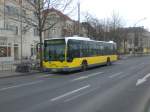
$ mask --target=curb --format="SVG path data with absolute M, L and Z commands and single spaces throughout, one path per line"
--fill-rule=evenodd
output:
M 24 76 L 35 75 L 37 73 L 43 73 L 41 72 L 33 72 L 29 73 L 31 72 L 27 73 L 29 72 L 25 73 L 21 73 L 17 72 L 19 74 L 10 75 L 4 76 L 0 76 L 0 79 L 8 78 L 19 77 Z
M 122 56 L 124 55 L 118 57 L 120 58 L 118 59 L 123 60 L 133 57 L 131 54 L 131 56 L 127 55 Z
M 140 55 L 134 54 L 136 55 L 120 55 L 119 58 L 121 60 L 129 59 L 130 58 L 141 57 L 150 56 L 150 55 L 145 54 L 147 55 L 142 54 L 144 55 Z

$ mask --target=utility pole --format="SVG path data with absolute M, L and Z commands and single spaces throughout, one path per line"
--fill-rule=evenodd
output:
M 80 1 L 78 1 L 78 36 L 80 36 Z
M 4 12 L 4 31 L 5 29 L 5 18 L 6 20 L 5 15 L 5 0 L 4 1 L 3 5 L 4 9 L 3 8 Z
M 21 46 L 20 44 L 21 50 L 20 48 L 21 55 L 20 59 L 21 57 L 21 64 L 22 62 L 22 51 L 23 45 L 21 44 L 23 44 L 22 40 L 23 42 L 22 33 L 22 0 L 20 0 L 20 42 Z

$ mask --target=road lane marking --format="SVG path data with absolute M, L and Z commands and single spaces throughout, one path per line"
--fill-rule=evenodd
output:
M 81 76 L 81 77 L 71 80 L 73 81 L 82 80 L 88 78 L 87 76 Z
M 85 86 L 75 90 L 69 92 L 59 96 L 51 99 L 52 102 L 63 98 L 70 95 L 85 89 L 90 87 L 90 85 L 86 85 L 88 86 Z
M 137 80 L 136 85 L 137 86 L 141 85 L 142 84 L 147 81 L 147 80 L 150 76 L 150 73 L 146 75 L 142 78 Z
M 120 73 L 116 73 L 110 76 L 109 77 L 109 78 L 113 78 L 122 74 L 124 72 L 118 72 Z
M 7 87 L 3 88 L 0 89 L 0 91 L 4 91 L 9 89 L 18 88 L 20 87 L 32 85 L 43 82 L 41 79 L 40 81 L 38 81 L 27 83 L 14 86 Z
M 89 91 L 75 96 L 71 98 L 65 100 L 64 102 L 68 102 L 76 99 L 82 96 L 94 91 L 98 89 L 96 88 L 93 89 Z
M 80 94 L 71 98 L 64 101 L 64 102 L 68 102 L 78 98 L 79 97 L 84 95 L 88 93 L 82 93 L 84 94 Z
M 76 78 L 70 81 L 72 81 L 83 80 L 88 78 L 93 77 L 97 75 L 104 73 L 102 72 L 96 72 L 98 73 L 89 74 L 91 75 L 82 76 L 78 78 Z
M 37 78 L 43 78 L 48 77 L 53 75 L 40 75 L 42 76 L 37 76 Z

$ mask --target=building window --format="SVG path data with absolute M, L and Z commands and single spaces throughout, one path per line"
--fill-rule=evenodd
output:
M 0 57 L 7 57 L 7 47 L 5 46 L 0 46 Z
M 23 9 L 22 12 L 23 16 L 26 16 L 27 15 L 26 10 Z
M 11 47 L 8 47 L 7 50 L 7 54 L 8 52 L 7 56 L 10 57 L 11 55 Z
M 16 26 L 14 26 L 14 31 L 17 36 L 18 34 L 18 27 Z
M 14 25 L 10 25 L 6 24 L 6 30 L 10 30 L 14 32 L 15 35 L 18 35 L 18 27 Z
M 34 31 L 34 36 L 38 36 L 39 34 L 39 32 L 37 28 L 35 28 Z
M 36 53 L 36 49 L 34 45 L 31 45 L 31 56 L 34 56 Z
M 51 31 L 54 35 L 56 32 L 56 27 L 53 27 L 51 30 Z
M 11 55 L 11 47 L 9 46 L 0 46 L 0 57 L 10 57 Z
M 12 15 L 15 16 L 13 15 L 18 16 L 19 14 L 19 10 L 15 7 L 7 5 L 5 7 L 5 13 L 11 15 Z
M 11 56 L 11 43 L 7 43 L 7 40 L 0 40 L 0 57 L 7 57 Z
M 31 0 L 31 2 L 37 4 L 39 2 L 36 0 Z
M 36 18 L 37 16 L 37 12 L 33 12 L 33 17 Z
M 50 14 L 47 18 L 47 20 L 51 21 L 55 21 L 57 19 L 56 14 Z

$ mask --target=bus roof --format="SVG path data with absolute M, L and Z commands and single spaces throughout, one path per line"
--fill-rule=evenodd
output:
M 65 37 L 66 41 L 68 41 L 70 39 L 79 40 L 83 40 L 90 41 L 92 39 L 85 37 L 73 36 L 75 37 Z
M 82 40 L 89 40 L 91 39 L 87 37 L 83 37 L 76 36 L 72 37 L 68 37 L 60 38 L 56 38 L 44 39 L 46 40 L 50 40 L 59 39 L 63 39 L 67 40 L 71 39 Z
M 46 40 L 50 40 L 61 39 L 65 39 L 66 43 L 69 39 L 79 40 L 83 40 L 90 41 L 91 39 L 87 37 L 84 37 L 74 36 L 72 37 L 67 37 L 61 38 L 57 38 L 45 39 Z
M 61 38 L 56 38 L 46 39 L 44 40 L 48 40 L 61 39 L 65 39 L 66 43 L 67 43 L 69 39 L 80 40 L 93 41 L 99 42 L 108 43 L 117 44 L 113 41 L 101 41 L 93 40 L 87 37 L 84 37 L 75 36 L 71 37 L 67 37 Z

